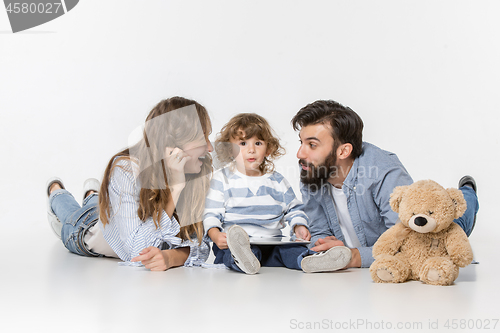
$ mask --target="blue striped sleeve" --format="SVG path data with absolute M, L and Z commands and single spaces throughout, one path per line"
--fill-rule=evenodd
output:
M 111 215 L 109 223 L 104 229 L 104 237 L 116 254 L 124 261 L 129 261 L 133 258 L 139 255 L 139 251 L 151 246 L 159 248 L 165 242 L 172 246 L 177 245 L 181 243 L 181 239 L 175 236 L 181 231 L 179 225 L 175 218 L 170 219 L 167 214 L 163 211 L 159 222 L 159 228 L 156 228 L 152 218 L 150 217 L 143 221 L 137 216 L 140 187 L 137 185 L 130 166 L 126 167 L 125 163 L 120 162 L 122 167 L 115 167 L 111 176 L 109 188 L 109 192 L 111 211 Z
M 203 223 L 206 235 L 211 228 L 216 227 L 223 232 L 222 225 L 223 220 L 224 222 L 225 212 L 225 208 L 224 204 L 225 200 L 224 183 L 222 172 L 218 170 L 213 176 L 210 183 L 210 188 L 207 195 L 205 202 L 205 208 L 204 212 Z
M 285 213 L 284 217 L 290 227 L 290 235 L 293 235 L 295 226 L 298 225 L 303 225 L 308 228 L 308 224 L 309 220 L 306 214 L 301 208 L 301 201 L 297 199 L 293 190 L 293 189 L 286 179 L 283 177 L 281 184 L 284 189 L 284 199 L 286 207 Z
M 209 238 L 205 237 L 202 240 L 201 244 L 198 243 L 198 238 L 194 237 L 190 240 L 185 240 L 179 245 L 173 248 L 188 247 L 190 248 L 190 253 L 187 259 L 184 264 L 185 267 L 201 266 L 205 263 L 209 256 L 210 252 L 209 242 Z

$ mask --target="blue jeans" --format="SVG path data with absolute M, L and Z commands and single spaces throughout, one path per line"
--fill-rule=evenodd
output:
M 251 245 L 252 252 L 257 258 L 261 264 L 261 266 L 270 267 L 285 267 L 287 268 L 301 270 L 301 261 L 304 256 L 315 253 L 316 252 L 308 250 L 307 246 L 300 244 L 291 244 L 287 245 L 280 245 L 276 246 L 272 245 Z M 220 250 L 214 242 L 212 250 L 213 250 L 215 257 L 214 264 L 220 264 L 224 262 L 225 266 L 240 272 L 243 272 L 235 263 L 232 257 L 229 249 Z
M 475 215 L 477 214 L 479 207 L 478 199 L 476 194 L 473 189 L 467 186 L 464 186 L 460 188 L 462 192 L 467 203 L 467 208 L 465 213 L 459 218 L 453 221 L 458 224 L 465 232 L 467 236 L 470 236 L 474 222 Z
M 61 233 L 61 239 L 65 247 L 72 252 L 84 256 L 103 256 L 89 250 L 84 241 L 84 237 L 88 229 L 97 223 L 99 218 L 98 201 L 98 194 L 94 193 L 85 198 L 81 207 L 77 202 L 71 193 L 66 190 L 62 189 L 53 191 L 50 196 L 49 201 L 51 208 L 63 225 Z

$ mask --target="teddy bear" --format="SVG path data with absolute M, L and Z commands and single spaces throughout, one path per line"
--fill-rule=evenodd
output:
M 400 283 L 409 280 L 419 280 L 430 285 L 451 285 L 459 275 L 459 267 L 464 267 L 470 264 L 473 258 L 472 250 L 465 232 L 453 220 L 462 216 L 468 207 L 461 191 L 453 188 L 444 189 L 441 185 L 431 180 L 421 180 L 410 185 L 396 187 L 390 197 L 390 206 L 399 216 L 400 221 L 382 234 L 373 247 L 373 256 L 375 260 L 370 267 L 370 271 L 373 281 L 380 283 Z

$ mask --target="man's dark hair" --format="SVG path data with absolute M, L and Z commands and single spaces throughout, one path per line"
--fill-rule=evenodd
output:
M 339 144 L 350 143 L 353 148 L 351 156 L 356 159 L 362 152 L 362 137 L 363 123 L 358 114 L 348 107 L 332 100 L 318 100 L 302 108 L 298 112 L 293 118 L 291 123 L 295 131 L 308 125 L 323 124 L 331 126 L 331 134 L 334 140 L 334 148 L 339 146 Z

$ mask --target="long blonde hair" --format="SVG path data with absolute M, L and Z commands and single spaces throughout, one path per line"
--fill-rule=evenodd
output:
M 200 104 L 194 101 L 180 97 L 172 97 L 157 104 L 148 115 L 143 133 L 143 137 L 137 144 L 114 155 L 110 160 L 105 170 L 99 196 L 100 219 L 104 226 L 109 223 L 111 211 L 108 189 L 112 173 L 115 167 L 120 167 L 119 162 L 125 159 L 138 164 L 144 163 L 136 176 L 141 186 L 139 197 L 138 217 L 143 221 L 152 216 L 155 226 L 159 229 L 159 221 L 170 199 L 170 190 L 167 182 L 169 170 L 165 167 L 164 156 L 166 147 L 182 147 L 201 134 L 208 142 L 208 136 L 211 131 L 211 123 L 206 109 Z M 185 240 L 195 234 L 200 244 L 204 233 L 202 219 L 206 194 L 209 188 L 209 177 L 212 173 L 212 161 L 208 153 L 204 160 L 199 174 L 186 174 L 186 184 L 177 202 L 176 207 L 185 207 L 180 214 L 178 208 L 174 212 L 174 216 L 180 223 L 181 227 L 179 236 Z M 150 121 L 154 118 L 193 104 L 202 127 L 194 126 L 187 112 L 182 111 L 170 114 L 175 117 L 176 121 Z M 186 130 L 188 126 L 190 130 Z

